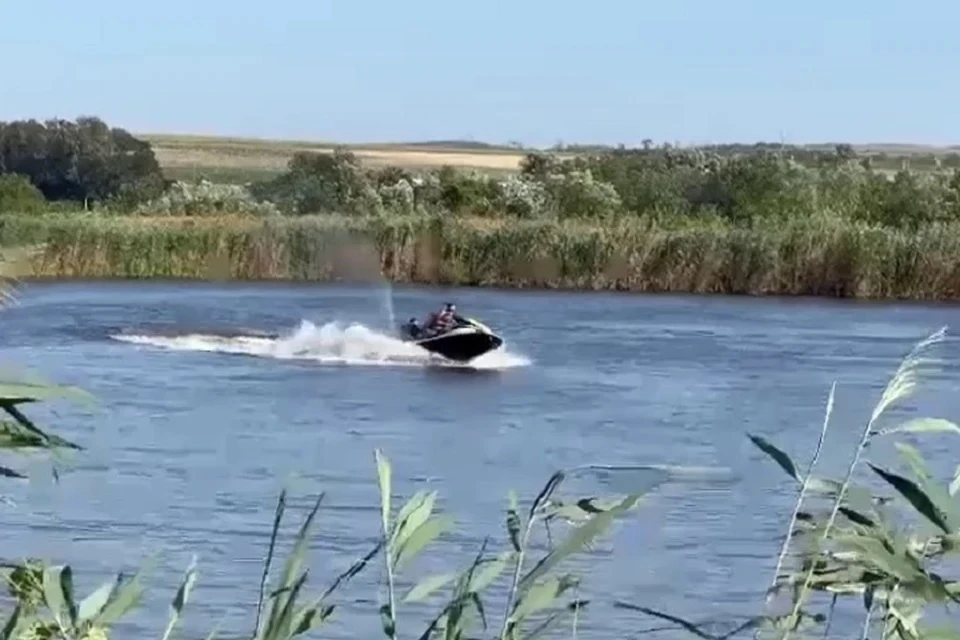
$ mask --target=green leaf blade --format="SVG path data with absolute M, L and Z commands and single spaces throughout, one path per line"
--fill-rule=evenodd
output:
M 761 436 L 754 435 L 747 433 L 748 437 L 756 447 L 766 454 L 774 461 L 791 477 L 798 482 L 802 482 L 802 478 L 798 472 L 796 466 L 790 456 Z
M 457 574 L 453 573 L 448 573 L 429 576 L 416 584 L 407 593 L 401 601 L 405 603 L 411 603 L 420 602 L 428 598 L 435 592 L 451 583 L 457 578 Z
M 892 486 L 922 515 L 929 521 L 945 533 L 951 533 L 950 527 L 946 520 L 944 515 L 931 498 L 914 482 L 897 474 L 884 470 L 871 463 L 867 465 L 878 475 Z
M 505 525 L 511 544 L 515 552 L 521 552 L 520 534 L 521 530 L 521 523 L 519 515 L 517 494 L 512 488 L 508 493 L 508 504 Z
M 298 592 L 306 578 L 306 573 L 300 573 L 306 561 L 309 543 L 309 534 L 319 508 L 325 497 L 325 493 L 320 493 L 309 511 L 295 537 L 293 546 L 286 559 L 276 588 L 272 597 L 266 624 L 269 636 L 269 630 L 275 630 L 289 623 L 292 614 L 291 607 Z
M 614 507 L 602 513 L 596 515 L 587 522 L 572 530 L 562 543 L 545 556 L 524 576 L 520 580 L 518 586 L 519 590 L 525 589 L 551 570 L 564 559 L 582 549 L 593 540 L 602 534 L 610 525 L 615 517 L 628 510 L 640 500 L 643 494 L 635 493 L 627 496 Z
M 8 478 L 17 479 L 27 479 L 27 476 L 12 469 L 4 466 L 0 466 L 0 476 Z
M 169 640 L 174 628 L 182 615 L 182 611 L 189 598 L 190 593 L 196 580 L 197 574 L 197 557 L 193 556 L 171 604 L 171 610 L 165 630 L 161 640 Z
M 106 627 L 120 618 L 140 603 L 143 593 L 143 577 L 147 571 L 148 566 L 155 564 L 156 560 L 152 558 L 144 567 L 130 578 L 124 581 L 122 574 L 117 576 L 113 596 L 95 620 L 98 625 Z
M 392 494 L 391 479 L 391 466 L 389 460 L 382 454 L 381 450 L 375 449 L 375 459 L 378 476 L 378 484 L 381 500 L 381 516 L 384 535 L 388 534 L 391 511 L 391 498 Z
M 478 563 L 468 582 L 467 589 L 469 592 L 480 593 L 498 578 L 512 561 L 516 558 L 516 552 L 511 549 L 503 552 L 495 558 L 484 560 Z
M 948 420 L 939 418 L 915 418 L 907 421 L 897 426 L 879 431 L 877 435 L 888 435 L 894 433 L 949 433 L 960 435 L 960 426 Z
M 59 625 L 63 628 L 64 624 L 62 617 L 64 611 L 69 609 L 72 604 L 71 600 L 72 594 L 72 573 L 69 565 L 60 565 L 46 568 L 43 572 L 42 586 L 44 601 Z
M 426 521 L 406 538 L 404 544 L 398 549 L 394 565 L 397 572 L 428 544 L 453 527 L 454 521 L 453 517 L 445 514 Z
M 395 528 L 391 537 L 390 550 L 394 560 L 402 547 L 404 547 L 409 539 L 423 524 L 429 520 L 434 508 L 437 492 L 419 493 L 404 505 L 398 513 L 395 522 Z
M 515 625 L 531 615 L 537 612 L 550 607 L 559 600 L 563 593 L 579 584 L 578 579 L 571 575 L 565 575 L 561 577 L 550 577 L 531 585 L 518 598 L 508 620 L 509 625 Z
M 116 580 L 112 580 L 103 584 L 81 601 L 78 608 L 78 619 L 81 624 L 95 619 L 102 611 L 112 596 L 117 585 Z

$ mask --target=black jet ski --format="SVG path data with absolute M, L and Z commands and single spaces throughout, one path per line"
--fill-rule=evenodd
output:
M 473 319 L 454 315 L 455 324 L 452 328 L 441 333 L 434 333 L 419 326 L 415 318 L 412 318 L 400 328 L 401 339 L 410 342 L 447 359 L 459 362 L 468 362 L 488 352 L 498 348 L 503 344 L 502 338 L 492 332 L 488 327 Z

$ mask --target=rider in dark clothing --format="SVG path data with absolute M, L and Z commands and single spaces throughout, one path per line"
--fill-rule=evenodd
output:
M 415 317 L 411 317 L 407 323 L 404 328 L 411 338 L 416 339 L 420 338 L 424 330 L 419 324 Z

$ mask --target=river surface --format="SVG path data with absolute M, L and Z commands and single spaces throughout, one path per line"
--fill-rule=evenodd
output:
M 177 581 L 196 552 L 201 573 L 185 614 L 182 638 L 201 637 L 218 622 L 223 638 L 249 631 L 277 495 L 286 486 L 291 500 L 283 541 L 288 542 L 316 493 L 327 492 L 316 523 L 310 560 L 312 592 L 318 593 L 372 545 L 380 527 L 373 450 L 380 447 L 393 463 L 395 491 L 405 498 L 418 488 L 437 488 L 440 508 L 455 515 L 457 526 L 403 572 L 402 580 L 462 568 L 474 557 L 485 535 L 502 544 L 504 507 L 509 488 L 529 500 L 556 469 L 589 464 L 683 466 L 571 567 L 585 572 L 584 594 L 595 600 L 579 624 L 583 638 L 625 638 L 670 625 L 608 604 L 620 599 L 698 620 L 729 620 L 759 612 L 793 504 L 793 486 L 746 438 L 747 431 L 764 435 L 792 453 L 804 469 L 815 446 L 831 382 L 838 382 L 833 424 L 822 460 L 822 473 L 841 474 L 882 387 L 915 342 L 960 319 L 958 307 L 832 301 L 480 290 L 406 289 L 283 284 L 113 283 L 31 283 L 20 293 L 20 305 L 0 312 L 0 365 L 25 368 L 54 382 L 80 385 L 97 397 L 95 406 L 64 402 L 30 408 L 34 417 L 86 448 L 70 458 L 57 485 L 42 460 L 28 464 L 30 483 L 5 482 L 1 542 L 4 557 L 41 556 L 71 563 L 84 594 L 116 570 L 133 571 L 152 554 L 158 554 L 143 604 L 114 637 L 160 637 Z M 471 368 L 439 366 L 388 336 L 390 322 L 422 315 L 448 300 L 505 336 L 505 351 L 488 355 Z M 377 561 L 333 597 L 338 606 L 324 637 L 380 638 L 375 587 L 383 564 Z M 939 349 L 945 366 L 924 379 L 912 406 L 926 414 L 960 420 L 956 344 L 950 340 Z M 958 449 L 951 436 L 926 436 L 922 447 L 940 472 L 952 472 Z M 578 475 L 565 495 L 618 492 L 627 475 Z M 423 629 L 424 609 L 400 606 L 400 635 L 409 638 Z M 500 626 L 504 586 L 498 583 L 486 605 L 492 625 Z M 891 446 L 872 447 L 872 459 L 895 464 Z M 256 331 L 279 332 L 280 338 L 235 337 Z M 660 631 L 643 637 L 685 637 L 673 631 Z

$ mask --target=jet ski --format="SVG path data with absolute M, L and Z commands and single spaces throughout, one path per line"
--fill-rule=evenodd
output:
M 487 326 L 473 319 L 454 315 L 455 324 L 451 329 L 438 333 L 420 327 L 415 318 L 412 318 L 400 328 L 401 339 L 419 346 L 430 352 L 441 356 L 449 360 L 465 363 L 499 347 L 503 344 L 502 338 L 492 332 Z

